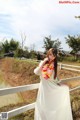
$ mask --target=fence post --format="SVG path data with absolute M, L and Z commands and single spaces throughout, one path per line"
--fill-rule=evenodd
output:
M 60 64 L 60 71 L 62 68 L 62 64 Z

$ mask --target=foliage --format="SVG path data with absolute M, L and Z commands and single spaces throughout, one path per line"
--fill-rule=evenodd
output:
M 45 48 L 45 52 L 51 48 L 59 48 L 61 44 L 62 43 L 58 40 L 60 39 L 54 40 L 53 39 L 52 41 L 51 36 L 47 37 L 45 37 L 44 40 L 44 44 L 43 48 Z
M 22 48 L 18 48 L 15 52 L 15 57 L 22 57 L 23 56 L 23 52 Z
M 18 42 L 13 39 L 11 39 L 10 42 L 7 40 L 3 43 L 2 41 L 2 46 L 1 46 L 4 53 L 9 53 L 9 52 L 17 50 L 17 49 L 19 46 L 19 42 Z
M 4 53 L 8 53 L 10 49 L 10 46 L 8 40 L 7 40 L 3 43 L 2 44 L 2 48 Z
M 32 50 L 31 50 L 29 54 L 29 57 L 33 59 L 34 57 L 35 59 L 37 54 L 36 51 Z
M 6 39 L 5 41 L 0 43 L 0 58 L 2 56 L 6 56 L 4 55 L 9 56 L 7 55 L 13 52 L 14 53 L 14 57 L 19 57 L 22 58 L 20 57 L 31 58 L 36 58 L 36 52 L 37 51 L 33 50 L 33 48 L 29 51 L 27 46 L 24 46 L 24 49 L 21 44 L 20 46 L 20 42 L 17 41 L 12 38 L 10 41 Z
M 80 51 L 80 36 L 72 36 L 68 35 L 68 37 L 65 37 L 66 41 L 66 42 L 72 50 L 71 53 L 75 54 L 76 53 L 79 51 Z
M 11 39 L 9 45 L 10 43 L 10 50 L 13 51 L 17 50 L 19 47 L 19 42 L 18 42 L 13 39 Z

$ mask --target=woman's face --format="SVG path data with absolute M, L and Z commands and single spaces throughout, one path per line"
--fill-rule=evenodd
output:
M 55 57 L 52 52 L 50 52 L 48 58 L 49 56 L 49 60 L 52 61 L 56 58 Z

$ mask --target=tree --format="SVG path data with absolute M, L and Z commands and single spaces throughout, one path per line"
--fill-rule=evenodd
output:
M 21 46 L 23 50 L 24 48 L 24 44 L 26 40 L 26 36 L 24 32 L 24 35 L 22 32 L 21 34 Z
M 72 50 L 71 53 L 76 54 L 79 50 L 80 52 L 80 36 L 72 36 L 68 35 L 68 37 L 65 37 L 66 41 L 66 42 Z
M 46 51 L 50 49 L 51 48 L 55 48 L 59 49 L 59 48 L 61 44 L 62 43 L 58 40 L 60 39 L 55 40 L 51 40 L 51 36 L 47 37 L 45 37 L 44 40 L 44 44 L 43 48 L 45 48 L 45 54 L 46 52 Z
M 80 16 L 76 16 L 74 17 L 80 19 Z
M 8 53 L 10 50 L 10 45 L 7 39 L 3 44 L 2 42 L 2 49 L 4 53 Z
M 15 53 L 15 57 L 21 57 L 19 58 L 23 57 L 23 49 L 22 48 L 18 48 Z
M 30 49 L 29 47 L 30 51 L 35 51 L 35 44 L 33 43 L 34 44 L 30 44 Z
M 18 47 L 19 49 L 19 42 L 18 42 L 13 39 L 11 39 L 9 44 L 10 46 L 10 50 L 13 51 L 17 50 Z
M 7 40 L 3 43 L 2 44 L 2 48 L 4 52 L 4 53 L 8 53 L 12 51 L 12 52 L 16 50 L 17 50 L 17 49 L 19 46 L 19 42 L 18 42 L 13 39 L 11 39 L 10 42 Z

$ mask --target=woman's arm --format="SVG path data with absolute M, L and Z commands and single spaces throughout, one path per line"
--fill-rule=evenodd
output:
M 60 81 L 61 83 L 61 81 L 58 76 L 57 76 L 55 80 L 58 85 L 61 85 Z
M 40 75 L 41 73 L 42 68 L 45 63 L 48 59 L 49 58 L 45 58 L 44 60 L 40 62 L 38 66 L 34 69 L 34 73 L 37 75 Z
M 43 65 L 43 61 L 41 61 L 38 66 L 34 69 L 34 73 L 37 75 L 40 75 L 41 74 L 41 70 Z

